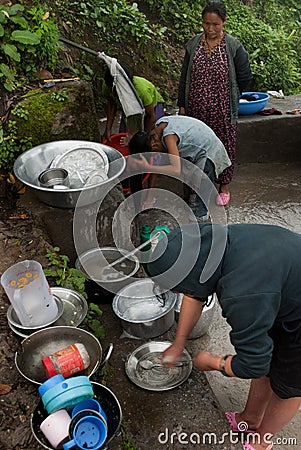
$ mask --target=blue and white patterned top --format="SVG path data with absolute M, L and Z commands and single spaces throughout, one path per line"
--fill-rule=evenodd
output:
M 156 121 L 156 126 L 163 122 L 168 124 L 163 130 L 162 139 L 161 138 L 162 144 L 165 149 L 164 137 L 171 134 L 177 135 L 179 139 L 178 148 L 180 157 L 188 160 L 203 170 L 208 157 L 212 161 L 215 167 L 216 176 L 223 172 L 224 169 L 231 165 L 231 162 L 224 146 L 220 140 L 212 130 L 211 128 L 201 121 L 197 119 L 182 115 L 176 115 L 174 116 L 165 116 Z

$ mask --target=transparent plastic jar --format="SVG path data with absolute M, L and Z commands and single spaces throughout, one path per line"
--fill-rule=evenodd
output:
M 47 378 L 50 378 L 58 374 L 60 374 L 65 378 L 72 376 L 86 369 L 90 364 L 90 359 L 89 354 L 84 344 L 80 343 L 75 343 L 48 356 L 42 359 L 42 361 Z

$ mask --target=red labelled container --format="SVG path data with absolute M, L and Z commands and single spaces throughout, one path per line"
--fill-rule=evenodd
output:
M 65 378 L 72 376 L 84 370 L 89 366 L 90 362 L 90 358 L 88 353 L 84 345 L 80 343 L 76 343 L 71 345 L 52 354 L 42 359 L 43 364 L 47 378 L 50 378 L 58 374 L 60 374 Z

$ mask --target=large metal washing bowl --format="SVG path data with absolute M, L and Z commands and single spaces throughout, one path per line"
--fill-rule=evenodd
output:
M 80 195 L 84 190 L 84 194 L 81 198 L 81 207 L 98 201 L 103 195 L 104 187 L 107 183 L 111 182 L 120 176 L 124 170 L 126 164 L 124 156 L 117 150 L 104 144 L 87 141 L 73 140 L 61 140 L 42 144 L 28 150 L 18 157 L 14 165 L 14 172 L 17 178 L 25 184 L 34 190 L 39 200 L 49 205 L 61 208 L 74 208 Z M 108 179 L 97 184 L 92 185 L 75 189 L 57 190 L 50 188 L 41 186 L 38 180 L 40 173 L 49 168 L 55 157 L 67 151 L 70 147 L 87 148 L 98 148 L 106 153 L 109 161 Z

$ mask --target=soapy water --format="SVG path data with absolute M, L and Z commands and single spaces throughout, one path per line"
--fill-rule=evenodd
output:
M 109 265 L 107 266 L 105 272 L 103 269 L 105 268 L 100 265 L 98 265 L 93 261 L 86 261 L 84 264 L 84 270 L 88 275 L 91 279 L 104 281 L 112 281 L 123 278 L 127 275 L 132 272 L 135 263 L 129 260 L 128 264 L 124 262 L 117 265 L 111 269 Z M 110 261 L 107 262 L 110 264 Z
M 123 311 L 121 312 L 121 316 L 124 320 L 131 321 L 144 321 L 156 318 L 162 314 L 165 310 L 156 298 L 147 298 L 141 301 L 134 301 L 128 298 L 122 298 Z

